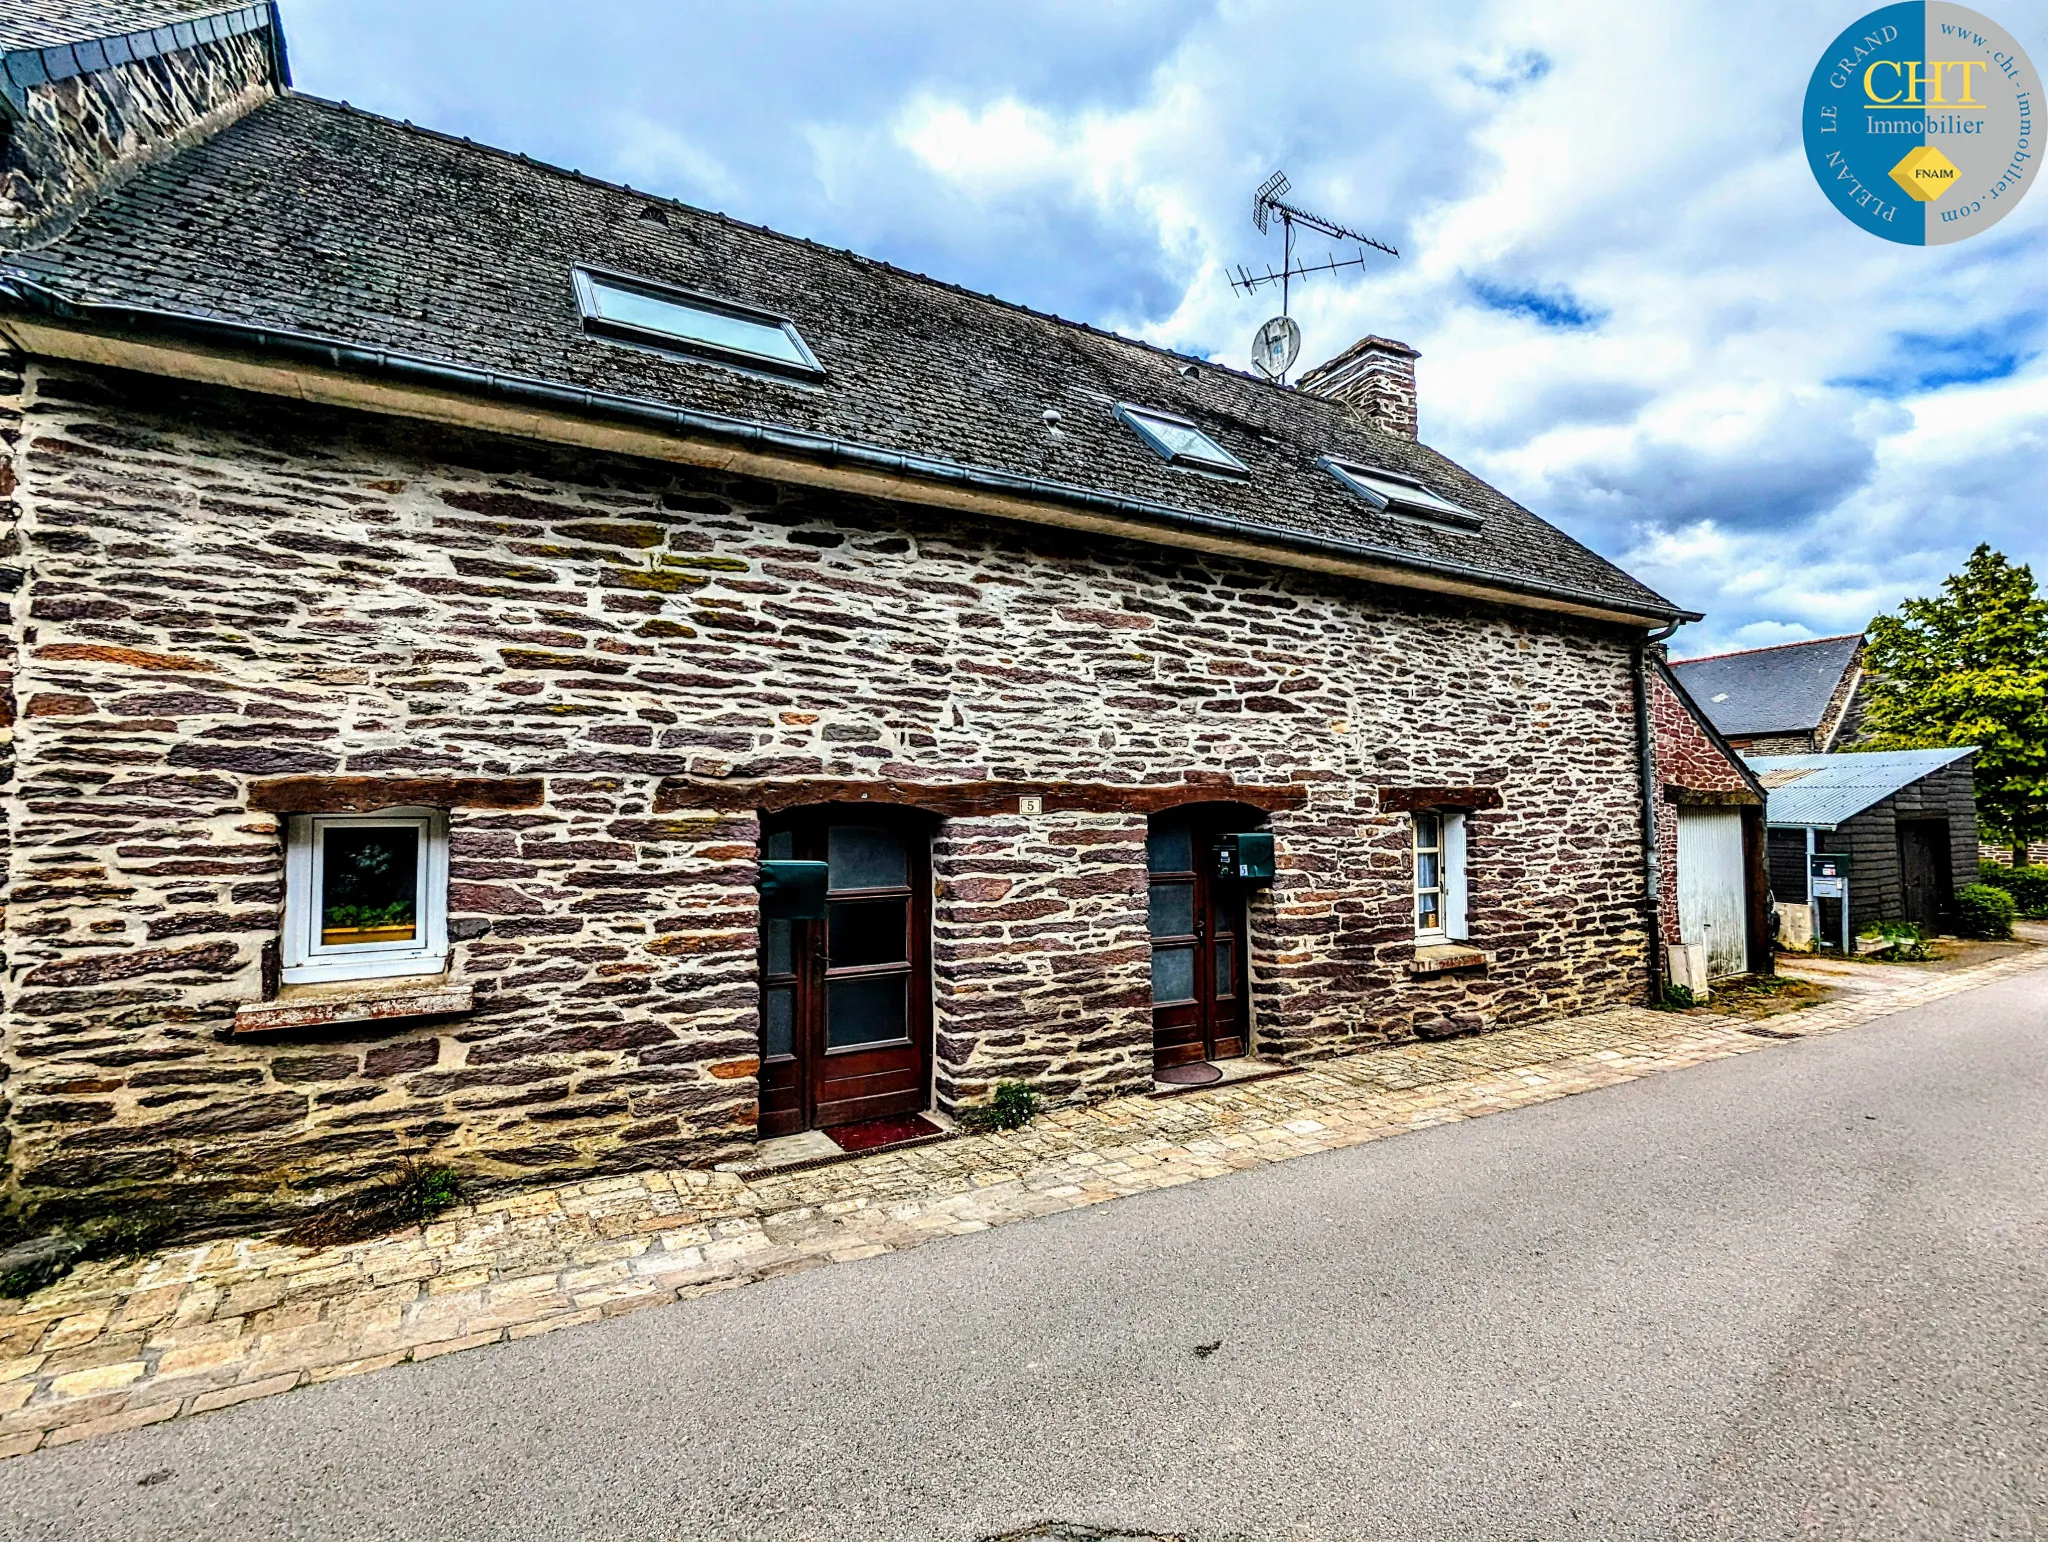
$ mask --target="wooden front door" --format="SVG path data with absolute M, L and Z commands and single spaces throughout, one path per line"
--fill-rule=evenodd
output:
M 1929 933 L 1935 931 L 1948 905 L 1947 884 L 1948 829 L 1945 821 L 1901 821 L 1897 833 L 1901 879 L 1901 910 L 1903 919 L 1917 924 Z
M 1168 813 L 1153 818 L 1148 836 L 1149 922 L 1151 933 L 1155 1070 L 1203 1060 L 1243 1056 L 1248 1050 L 1244 889 L 1240 885 L 1214 877 L 1216 839 L 1225 825 L 1198 813 Z
M 764 820 L 763 857 L 828 862 L 827 917 L 821 921 L 763 920 L 760 951 L 761 1007 L 760 1133 L 767 1137 L 925 1109 L 931 1047 L 929 968 L 929 834 L 921 820 L 883 809 L 806 810 Z

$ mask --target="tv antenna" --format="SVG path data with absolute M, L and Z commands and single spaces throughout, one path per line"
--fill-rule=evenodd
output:
M 1292 187 L 1284 172 L 1276 171 L 1255 191 L 1252 223 L 1263 236 L 1277 216 L 1283 231 L 1283 263 L 1277 274 L 1268 264 L 1259 274 L 1242 265 L 1227 275 L 1234 291 L 1249 296 L 1277 283 L 1282 291 L 1282 312 L 1262 326 L 1253 347 L 1253 366 L 1270 379 L 1279 380 L 1299 353 L 1299 331 L 1290 316 L 1291 280 L 1314 274 L 1367 266 L 1366 247 L 1398 259 L 1398 249 L 1349 227 L 1285 201 L 1283 195 Z M 1358 243 L 1357 255 L 1341 258 L 1332 253 L 1322 263 L 1296 264 L 1294 256 L 1296 224 L 1334 239 Z

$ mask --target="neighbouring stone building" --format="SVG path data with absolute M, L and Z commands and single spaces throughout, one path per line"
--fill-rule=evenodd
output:
M 1670 666 L 1700 708 L 1738 751 L 1747 755 L 1826 754 L 1853 745 L 1862 729 L 1866 646 L 1862 634 L 1853 634 L 1676 661 Z
M 1656 817 L 1661 935 L 1667 958 L 1666 978 L 1704 997 L 1712 978 L 1773 971 L 1774 948 L 1763 785 L 1696 702 L 1659 652 L 1648 675 L 1657 787 Z
M 52 77 L 10 95 L 8 249 L 0 252 L 10 604 L 4 1126 L 13 1206 L 174 1205 L 200 1218 L 291 1209 L 414 1154 L 500 1180 L 747 1157 L 765 1134 L 972 1104 L 1012 1077 L 1065 1099 L 1149 1090 L 1156 1073 L 1246 1054 L 1281 1062 L 1639 999 L 1654 980 L 1658 885 L 1648 809 L 1666 807 L 1650 744 L 1648 639 L 1686 614 L 1416 440 L 1413 350 L 1368 338 L 1296 391 L 516 156 L 291 93 L 270 12 L 104 3 L 153 44 L 78 35 L 75 6 L 13 6 L 0 43 Z M 124 69 L 159 85 L 123 135 L 71 131 L 61 102 L 141 90 Z

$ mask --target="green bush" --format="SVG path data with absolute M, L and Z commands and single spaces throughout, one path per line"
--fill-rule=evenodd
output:
M 1955 895 L 1959 930 L 1966 937 L 1985 939 L 2000 939 L 2010 937 L 2015 908 L 2012 895 L 2003 889 L 1980 883 L 1966 886 Z
M 343 1196 L 302 1217 L 282 1237 L 291 1246 L 321 1248 L 368 1240 L 406 1227 L 423 1227 L 450 1209 L 474 1202 L 467 1181 L 454 1168 L 404 1157 L 380 1181 Z
M 2005 891 L 2012 896 L 2017 914 L 2031 918 L 2048 918 L 2048 866 L 2034 865 L 2013 867 L 1988 862 L 1980 864 L 1980 883 Z
M 1901 921 L 1879 921 L 1868 928 L 1865 934 L 1883 938 L 1884 946 L 1868 956 L 1887 961 L 1928 961 L 1937 955 L 1917 924 Z
M 1662 988 L 1661 999 L 1654 1005 L 1665 1010 L 1690 1010 L 1698 1004 L 1689 985 L 1667 983 Z

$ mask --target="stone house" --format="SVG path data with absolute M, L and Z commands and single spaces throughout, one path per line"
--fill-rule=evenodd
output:
M 1655 772 L 1660 934 L 1666 958 L 1665 978 L 1705 1000 L 1713 978 L 1772 971 L 1775 945 L 1766 852 L 1766 789 L 1661 656 L 1654 655 L 1648 677 Z
M 1008 1078 L 1075 1100 L 1150 1090 L 1156 1071 L 1248 1054 L 1277 1063 L 1641 999 L 1657 965 L 1645 641 L 1686 614 L 1417 440 L 1413 350 L 1370 338 L 1298 391 L 514 155 L 292 93 L 271 11 L 109 0 L 87 36 L 73 6 L 14 4 L 0 32 L 13 82 L 0 290 L 9 563 L 5 1114 L 14 1205 L 172 1204 L 207 1219 L 287 1210 L 421 1154 L 498 1181 L 747 1158 L 777 1132 L 961 1108 Z
M 1751 755 L 1819 754 L 1844 749 L 1854 743 L 1861 727 L 1866 648 L 1862 634 L 1848 635 L 1677 661 L 1670 667 L 1726 739 L 1741 753 Z

